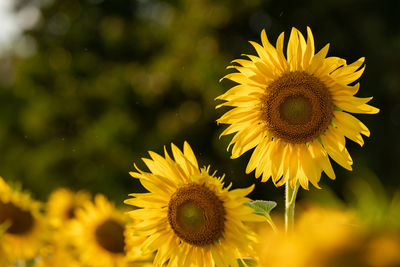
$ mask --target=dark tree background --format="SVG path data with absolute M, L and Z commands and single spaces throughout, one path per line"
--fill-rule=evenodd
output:
M 224 110 L 216 110 L 214 98 L 232 86 L 230 81 L 217 81 L 230 71 L 224 68 L 243 53 L 255 53 L 247 40 L 260 41 L 260 31 L 265 28 L 273 44 L 280 32 L 285 31 L 287 38 L 293 25 L 305 34 L 307 24 L 313 31 L 317 49 L 321 49 L 327 42 L 331 43 L 330 55 L 339 56 L 351 62 L 365 55 L 367 68 L 361 79 L 360 97 L 374 96 L 373 105 L 382 109 L 378 115 L 357 115 L 372 131 L 363 148 L 348 139 L 348 148 L 354 160 L 354 171 L 350 173 L 333 162 L 337 180 L 332 182 L 323 174 L 321 186 L 331 188 L 342 198 L 349 178 L 376 175 L 389 192 L 399 187 L 400 115 L 400 26 L 398 15 L 400 11 L 400 1 L 345 0 L 325 1 L 312 0 L 295 2 L 250 0 L 178 0 L 174 1 L 144 0 L 92 0 L 15 1 L 16 13 L 28 7 L 40 12 L 40 19 L 14 42 L 14 49 L 2 54 L 0 61 L 0 173 L 7 181 L 19 181 L 39 199 L 45 200 L 51 191 L 61 186 L 103 193 L 119 203 L 131 192 L 144 190 L 137 181 L 129 176 L 128 172 L 133 169 L 133 162 L 144 168 L 141 157 L 146 157 L 148 149 L 162 154 L 164 146 L 173 142 L 181 148 L 184 140 L 190 142 L 202 165 L 209 165 L 220 174 L 226 173 L 226 180 L 238 188 L 257 183 L 253 198 L 281 200 L 283 189 L 276 190 L 270 181 L 263 184 L 244 172 L 250 153 L 231 161 L 225 147 L 232 137 L 217 138 L 225 126 L 214 123 Z

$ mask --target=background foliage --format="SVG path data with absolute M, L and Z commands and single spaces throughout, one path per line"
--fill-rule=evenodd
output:
M 331 187 L 342 198 L 349 186 L 347 182 L 350 177 L 377 176 L 388 192 L 400 186 L 398 171 L 400 144 L 399 134 L 400 126 L 400 27 L 398 20 L 400 1 L 345 0 L 327 1 L 312 0 L 297 2 L 246 0 L 179 0 L 171 1 L 149 0 L 74 0 L 62 1 L 36 0 L 32 1 L 15 1 L 15 12 L 27 20 L 37 13 L 34 25 L 24 28 L 23 34 L 14 41 L 12 48 L 2 51 L 0 63 L 0 175 L 9 181 L 19 181 L 39 199 L 45 200 L 51 191 L 61 186 L 103 193 L 118 202 L 126 198 L 127 193 L 144 190 L 128 173 L 133 167 L 133 161 L 143 168 L 140 158 L 146 157 L 148 149 L 162 154 L 163 146 L 173 142 L 181 147 L 185 139 L 190 143 L 198 156 L 201 165 L 210 165 L 221 174 L 226 173 L 228 182 L 232 181 L 235 188 L 257 184 L 253 198 L 281 200 L 283 189 L 275 190 L 271 182 L 262 184 L 254 179 L 254 174 L 246 175 L 244 171 L 250 152 L 235 160 L 230 160 L 225 148 L 231 137 L 218 138 L 224 127 L 214 122 L 224 111 L 215 109 L 214 98 L 232 86 L 229 81 L 217 81 L 230 71 L 225 69 L 229 62 L 244 53 L 254 53 L 247 40 L 260 41 L 260 31 L 265 27 L 273 43 L 282 30 L 288 36 L 291 27 L 295 26 L 304 33 L 307 25 L 313 29 L 317 50 L 328 42 L 332 44 L 329 54 L 344 58 L 351 62 L 365 55 L 367 67 L 361 81 L 360 97 L 374 96 L 373 104 L 382 110 L 377 116 L 357 115 L 370 129 L 372 134 L 363 148 L 349 141 L 349 150 L 354 160 L 354 172 L 349 172 L 333 163 L 338 179 L 332 182 L 323 174 L 322 187 Z

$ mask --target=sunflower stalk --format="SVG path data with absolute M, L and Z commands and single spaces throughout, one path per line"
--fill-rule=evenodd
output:
M 291 189 L 291 187 L 288 180 L 285 185 L 285 232 L 288 233 L 292 231 L 293 231 L 294 225 L 294 224 L 295 202 L 299 186 L 299 183 L 296 183 L 295 187 Z

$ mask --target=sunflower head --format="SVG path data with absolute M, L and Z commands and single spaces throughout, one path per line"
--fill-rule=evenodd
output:
M 11 264 L 8 259 L 6 252 L 4 250 L 2 245 L 0 245 L 0 266 L 9 266 Z M 7 228 L 5 227 L 8 225 L 3 224 L 1 225 L 0 223 L 0 244 L 3 244 L 3 237 L 5 232 Z
M 66 226 L 66 224 L 76 217 L 76 211 L 85 203 L 91 199 L 91 197 L 89 193 L 81 191 L 75 193 L 68 189 L 64 188 L 60 188 L 52 192 L 47 202 L 47 214 L 51 223 L 53 227 L 57 228 Z
M 291 266 L 305 267 L 310 266 L 320 267 L 341 266 L 367 266 L 351 260 L 358 254 L 357 247 L 361 245 L 362 225 L 358 219 L 351 212 L 342 210 L 325 207 L 320 207 L 313 205 L 304 205 L 305 208 L 299 213 L 298 222 L 295 227 L 295 231 L 289 234 L 281 233 L 275 233 L 265 228 L 261 228 L 258 234 L 260 241 L 257 247 L 257 252 L 260 257 L 259 262 L 260 266 L 282 267 Z
M 258 55 L 247 55 L 248 59 L 233 60 L 234 65 L 229 67 L 239 71 L 224 76 L 238 84 L 216 99 L 226 101 L 216 107 L 228 106 L 234 107 L 216 121 L 229 125 L 221 135 L 235 134 L 228 147 L 232 146 L 232 158 L 236 158 L 255 147 L 245 172 L 248 173 L 254 171 L 257 178 L 262 177 L 262 181 L 267 181 L 270 177 L 277 186 L 289 183 L 293 188 L 298 182 L 307 190 L 309 181 L 317 188 L 322 170 L 333 180 L 335 176 L 328 157 L 330 157 L 345 168 L 351 170 L 352 160 L 345 146 L 345 136 L 363 146 L 364 141 L 361 134 L 369 136 L 369 130 L 365 125 L 348 113 L 364 113 L 371 114 L 378 113 L 378 109 L 366 104 L 372 98 L 360 98 L 353 96 L 358 92 L 359 83 L 354 84 L 364 71 L 364 57 L 347 66 L 346 60 L 336 57 L 327 57 L 329 44 L 315 54 L 314 41 L 311 29 L 307 27 L 307 40 L 297 29 L 293 28 L 290 35 L 285 56 L 283 51 L 284 33 L 279 36 L 275 47 L 270 43 L 264 30 L 261 34 L 262 45 L 251 41 Z
M 129 212 L 130 216 L 139 223 L 132 226 L 132 230 L 146 237 L 141 249 L 146 253 L 157 251 L 153 264 L 160 266 L 168 261 L 173 266 L 237 266 L 236 259 L 252 255 L 252 243 L 254 239 L 253 233 L 244 223 L 248 221 L 259 220 L 259 216 L 252 213 L 252 209 L 243 205 L 250 200 L 246 197 L 254 188 L 230 190 L 231 185 L 224 187 L 223 177 L 217 177 L 209 172 L 209 167 L 199 168 L 196 158 L 189 144 L 185 142 L 183 152 L 172 143 L 173 160 L 164 148 L 164 157 L 153 152 L 149 152 L 151 159 L 142 159 L 151 172 L 144 172 L 136 167 L 137 171 L 129 173 L 135 178 L 139 179 L 142 184 L 149 192 L 145 193 L 131 194 L 132 198 L 125 201 L 128 205 L 137 206 L 136 210 Z
M 46 235 L 44 219 L 40 213 L 41 204 L 31 198 L 29 194 L 18 189 L 11 188 L 0 176 L 0 231 L 2 235 L 2 241 L 0 244 L 0 248 L 7 257 L 10 262 L 13 262 L 17 259 L 27 259 L 35 257 L 43 243 L 44 239 Z
M 122 211 L 116 209 L 113 204 L 108 201 L 104 196 L 99 194 L 95 196 L 94 202 L 88 201 L 84 202 L 82 208 L 76 211 L 76 218 L 71 222 L 70 236 L 77 251 L 81 261 L 92 266 L 122 266 L 127 262 L 126 253 L 126 241 L 125 228 L 129 220 Z

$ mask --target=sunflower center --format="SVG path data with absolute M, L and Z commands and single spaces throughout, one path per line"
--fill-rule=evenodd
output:
M 199 207 L 193 201 L 189 201 L 187 202 L 182 204 L 179 209 L 178 212 L 178 219 L 180 223 L 184 225 L 188 228 L 191 228 L 195 230 L 200 228 L 204 223 L 204 219 L 203 210 Z
M 206 187 L 195 183 L 190 183 L 179 188 L 171 197 L 168 207 L 168 219 L 171 227 L 176 235 L 186 242 L 195 246 L 206 246 L 215 242 L 222 237 L 224 230 L 225 215 L 226 213 L 221 200 L 217 197 L 215 193 Z
M 10 225 L 6 232 L 17 235 L 22 235 L 27 233 L 33 228 L 34 224 L 34 218 L 31 212 L 23 210 L 19 207 L 11 203 L 4 203 L 0 201 L 0 224 L 9 221 Z
M 77 208 L 75 205 L 72 205 L 67 209 L 65 214 L 67 219 L 74 219 L 76 215 L 75 216 L 75 212 Z
M 95 232 L 95 236 L 98 243 L 101 247 L 108 251 L 112 253 L 124 253 L 125 242 L 124 237 L 124 228 L 122 224 L 112 219 L 108 219 L 101 223 L 97 228 Z
M 281 119 L 285 120 L 289 123 L 294 125 L 297 124 L 302 124 L 306 123 L 311 119 L 312 111 L 312 107 L 310 101 L 305 97 L 301 95 L 293 95 L 295 96 L 290 96 L 283 100 L 283 101 L 279 107 L 279 111 L 281 115 Z
M 281 139 L 289 143 L 305 143 L 311 141 L 316 138 L 324 132 L 332 121 L 334 107 L 332 98 L 326 85 L 318 78 L 305 72 L 299 71 L 284 74 L 269 85 L 263 98 L 261 107 L 262 117 L 273 136 Z

